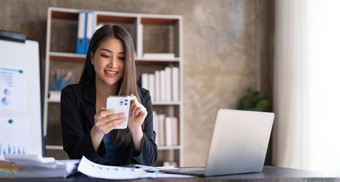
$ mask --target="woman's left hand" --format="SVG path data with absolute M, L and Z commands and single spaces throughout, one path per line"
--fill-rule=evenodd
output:
M 146 109 L 143 105 L 139 103 L 137 97 L 131 94 L 130 96 L 131 98 L 130 108 L 129 115 L 128 123 L 128 127 L 131 133 L 137 132 L 142 129 L 141 128 L 141 127 L 147 115 L 148 114 Z

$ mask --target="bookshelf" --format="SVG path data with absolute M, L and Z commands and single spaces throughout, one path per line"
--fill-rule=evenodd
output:
M 97 24 L 119 24 L 125 27 L 130 33 L 134 41 L 136 54 L 137 81 L 140 80 L 141 74 L 146 73 L 154 73 L 155 71 L 164 69 L 167 67 L 177 67 L 179 71 L 179 101 L 168 101 L 152 100 L 153 104 L 153 109 L 159 114 L 178 118 L 178 131 L 179 145 L 164 146 L 158 145 L 159 152 L 157 161 L 155 165 L 163 165 L 163 162 L 174 162 L 183 167 L 183 73 L 182 30 L 182 17 L 175 15 L 133 14 L 135 13 L 122 13 L 102 11 L 94 11 Z M 50 7 L 48 10 L 47 24 L 45 77 L 44 112 L 44 136 L 46 136 L 46 155 L 55 157 L 61 159 L 68 158 L 62 147 L 62 142 L 60 118 L 60 98 L 49 98 L 49 91 L 53 90 L 53 81 L 54 72 L 58 69 L 68 71 L 72 71 L 72 79 L 68 80 L 68 84 L 77 83 L 80 77 L 85 59 L 86 54 L 76 54 L 76 48 L 78 17 L 79 11 L 85 11 L 78 9 L 71 9 Z M 172 53 L 175 57 L 144 57 L 146 53 L 168 54 Z M 157 133 L 158 138 L 161 133 Z

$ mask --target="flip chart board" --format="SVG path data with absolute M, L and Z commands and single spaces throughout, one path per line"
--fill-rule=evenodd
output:
M 42 120 L 41 83 L 39 42 L 34 40 L 26 40 L 22 42 L 7 40 L 1 40 L 0 36 L 0 159 L 3 159 L 5 154 L 34 154 L 43 155 Z

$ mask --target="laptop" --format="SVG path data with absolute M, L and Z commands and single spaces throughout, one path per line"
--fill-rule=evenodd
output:
M 274 119 L 274 113 L 266 112 L 247 111 L 224 109 L 219 109 L 217 115 L 214 130 L 207 161 L 205 168 L 187 167 L 182 168 L 161 170 L 161 172 L 176 174 L 183 174 L 199 176 L 210 176 L 225 175 L 246 173 L 261 172 L 263 168 L 266 154 L 270 137 Z

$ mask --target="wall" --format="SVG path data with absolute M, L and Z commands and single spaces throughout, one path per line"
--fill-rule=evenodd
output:
M 272 27 L 273 3 L 269 0 L 157 0 L 78 0 L 1 0 L 0 13 L 0 29 L 10 31 L 26 33 L 28 38 L 37 39 L 41 42 L 42 69 L 44 67 L 47 12 L 47 7 L 58 7 L 95 10 L 136 13 L 166 14 L 183 15 L 184 71 L 184 162 L 185 166 L 196 165 L 204 165 L 209 147 L 216 114 L 218 108 L 237 108 L 239 99 L 245 95 L 247 88 L 261 88 L 270 99 L 272 95 L 272 54 L 273 31 Z M 257 85 L 257 70 L 261 70 L 260 77 L 261 82 Z

